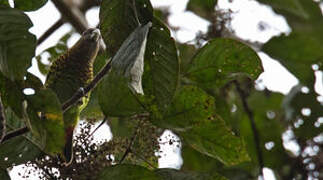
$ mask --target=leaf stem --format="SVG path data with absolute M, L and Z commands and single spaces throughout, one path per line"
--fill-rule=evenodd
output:
M 131 151 L 131 149 L 134 143 L 134 141 L 138 133 L 138 130 L 140 126 L 141 122 L 141 120 L 139 120 L 139 121 L 136 128 L 135 129 L 135 130 L 131 138 L 130 143 L 129 143 L 127 148 L 118 164 L 120 164 L 124 161 L 127 156 Z
M 259 170 L 259 174 L 263 177 L 263 172 L 264 164 L 262 152 L 260 142 L 260 135 L 258 130 L 257 129 L 253 113 L 249 106 L 247 102 L 247 96 L 248 96 L 240 86 L 239 82 L 235 80 L 233 82 L 236 86 L 236 88 L 241 99 L 244 110 L 247 114 L 248 118 L 249 118 L 253 134 L 253 136 L 256 148 L 257 157 L 259 166 L 260 166 Z

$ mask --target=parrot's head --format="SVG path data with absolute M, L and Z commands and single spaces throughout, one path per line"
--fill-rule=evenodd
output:
M 100 42 L 104 40 L 102 40 L 100 30 L 95 28 L 89 28 L 83 32 L 81 37 L 77 43 L 71 48 L 70 52 L 71 54 L 75 54 L 75 56 L 78 56 L 83 57 L 78 59 L 84 59 L 84 60 L 93 62 L 99 50 L 100 44 Z
M 101 38 L 101 34 L 99 29 L 95 28 L 90 28 L 88 29 L 82 33 L 82 38 L 85 38 L 83 39 L 89 41 L 98 42 Z

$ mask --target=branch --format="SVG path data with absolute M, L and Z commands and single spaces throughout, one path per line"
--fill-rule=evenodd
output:
M 141 122 L 141 120 L 139 120 L 139 121 L 136 128 L 135 129 L 135 130 L 132 136 L 129 144 L 121 159 L 118 164 L 120 164 L 124 161 L 127 156 L 131 151 L 131 149 L 134 143 L 134 141 L 138 133 L 138 130 L 140 126 Z
M 22 128 L 15 130 L 12 131 L 5 135 L 2 141 L 2 143 L 8 140 L 17 136 L 22 135 L 28 132 L 29 132 L 29 131 L 28 127 L 22 127 Z
M 104 123 L 108 121 L 108 118 L 105 116 L 101 123 L 94 129 L 92 133 L 90 133 L 88 137 L 87 138 L 87 139 L 91 137 Z
M 98 82 L 102 79 L 104 75 L 108 73 L 108 72 L 111 68 L 111 61 L 112 63 L 111 59 L 101 70 L 90 83 L 90 84 L 85 87 L 84 90 L 85 91 L 78 91 L 68 100 L 62 105 L 62 108 L 63 112 L 64 112 L 70 108 L 73 105 L 81 98 L 94 88 L 95 88 Z M 30 132 L 29 131 L 28 127 L 22 127 L 22 128 L 15 130 L 5 135 L 2 141 L 3 142 L 12 138 L 18 136 L 22 135 L 28 132 Z
M 0 137 L 0 145 L 3 140 L 5 136 L 6 132 L 6 121 L 4 113 L 4 108 L 2 103 L 1 96 L 0 97 L 0 134 L 1 132 Z
M 259 172 L 259 173 L 263 178 L 263 173 L 262 171 L 264 167 L 264 165 L 262 153 L 260 142 L 260 138 L 259 133 L 256 126 L 253 113 L 250 108 L 247 102 L 247 96 L 243 90 L 243 88 L 242 90 L 238 81 L 233 81 L 233 82 L 236 86 L 236 88 L 238 92 L 241 99 L 244 110 L 247 114 L 251 124 L 251 126 L 253 133 L 253 137 L 255 142 L 256 150 L 258 161 L 260 167 Z
M 37 45 L 39 45 L 45 40 L 53 33 L 64 24 L 64 20 L 62 19 L 60 19 L 48 29 L 37 41 Z
M 53 25 L 38 39 L 37 44 L 38 45 L 39 45 L 44 41 L 53 33 L 59 28 L 66 22 L 63 18 L 61 18 Z M 79 7 L 80 11 L 84 13 L 89 9 L 95 6 L 99 6 L 100 4 L 100 0 L 85 0 L 87 1 L 83 1 L 83 2 Z
M 52 1 L 56 7 L 61 13 L 64 19 L 70 23 L 71 23 L 74 28 L 75 28 L 77 32 L 81 33 L 87 29 L 88 29 L 88 25 L 86 20 L 82 12 L 76 7 L 75 6 L 71 7 L 67 4 L 65 0 L 52 0 Z
M 108 73 L 108 72 L 111 68 L 111 64 L 112 60 L 110 60 L 101 70 L 95 77 L 83 90 L 84 91 L 78 91 L 69 99 L 64 103 L 63 102 L 62 108 L 63 112 L 67 111 L 69 108 L 77 102 L 78 102 L 78 100 L 84 96 L 90 91 L 95 88 L 98 83 L 100 82 L 104 75 Z

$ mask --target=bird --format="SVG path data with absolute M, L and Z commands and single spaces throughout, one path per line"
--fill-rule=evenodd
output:
M 49 88 L 55 92 L 59 100 L 62 104 L 72 97 L 76 92 L 81 90 L 93 80 L 93 64 L 98 53 L 100 43 L 102 37 L 99 29 L 95 28 L 89 28 L 83 32 L 80 38 L 73 47 L 68 50 L 54 61 L 50 67 L 45 83 L 45 88 Z M 65 134 L 65 144 L 64 148 L 59 156 L 63 160 L 65 165 L 68 166 L 73 161 L 73 133 L 79 119 L 80 113 L 86 106 L 89 100 L 89 94 L 79 99 L 81 100 L 63 113 L 63 118 Z

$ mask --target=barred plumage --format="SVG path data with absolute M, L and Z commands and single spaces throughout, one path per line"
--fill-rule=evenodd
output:
M 95 59 L 99 49 L 99 45 L 101 37 L 99 29 L 87 29 L 82 35 L 79 41 L 69 50 L 63 55 L 54 61 L 47 76 L 45 87 L 53 90 L 57 95 L 61 103 L 63 103 L 69 99 L 75 93 L 81 88 L 86 86 L 93 78 L 93 63 Z M 64 113 L 63 117 L 64 122 L 66 142 L 65 147 L 63 151 L 63 159 L 69 164 L 72 160 L 72 143 L 73 133 L 74 129 L 77 124 L 81 110 L 85 107 L 88 101 L 89 96 L 82 98 L 82 103 L 74 106 Z

